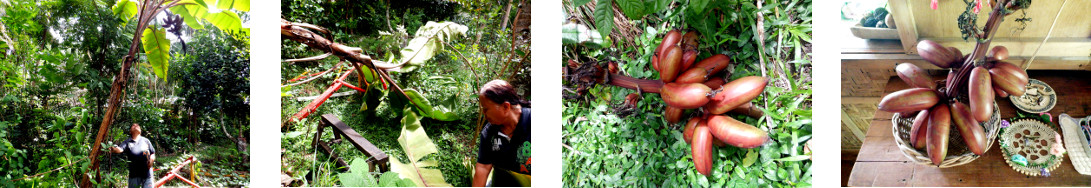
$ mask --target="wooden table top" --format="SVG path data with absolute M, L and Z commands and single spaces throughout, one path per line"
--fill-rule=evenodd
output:
M 892 132 L 891 118 L 893 113 L 877 111 L 868 131 L 848 181 L 848 186 L 1023 186 L 1091 186 L 1091 176 L 1082 175 L 1075 171 L 1068 155 L 1064 155 L 1064 160 L 1061 166 L 1051 172 L 1051 177 L 1034 177 L 1021 174 L 1007 165 L 1004 161 L 997 142 L 981 157 L 965 165 L 947 168 L 922 165 L 909 161 L 896 145 Z M 1049 113 L 1055 118 L 1062 113 L 1066 113 L 1075 118 L 1085 117 L 1091 115 L 1091 72 L 1085 71 L 1029 71 L 1030 77 L 1047 83 L 1058 92 L 1058 103 Z M 1001 116 L 1006 119 L 1014 116 L 1016 109 L 1008 98 L 997 98 Z M 897 77 L 892 77 L 884 90 L 889 93 L 910 87 Z M 1053 124 L 1055 131 L 1062 131 Z

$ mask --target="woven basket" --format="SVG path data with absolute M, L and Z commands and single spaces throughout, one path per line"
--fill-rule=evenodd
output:
M 1088 147 L 1087 137 L 1091 135 L 1087 135 L 1081 127 L 1081 123 L 1091 120 L 1091 116 L 1083 119 L 1075 119 L 1066 114 L 1062 114 L 1058 116 L 1058 122 L 1062 128 L 1063 134 L 1064 145 L 1068 153 L 1068 155 L 1074 167 L 1080 174 L 1087 175 L 1091 175 L 1091 148 Z
M 919 164 L 931 166 L 934 166 L 925 149 L 919 150 L 913 147 L 910 141 L 910 131 L 912 126 L 912 122 L 915 117 L 900 117 L 899 113 L 895 113 L 892 119 L 893 128 L 892 129 L 897 145 L 904 155 L 912 161 Z M 945 168 L 962 165 L 971 162 L 979 157 L 968 148 L 958 130 L 952 122 L 949 137 L 947 155 L 944 160 L 938 167 Z M 987 142 L 985 146 L 985 153 L 989 150 L 998 135 L 1000 116 L 998 106 L 994 101 L 994 106 L 993 114 L 988 121 L 980 123 L 986 133 Z

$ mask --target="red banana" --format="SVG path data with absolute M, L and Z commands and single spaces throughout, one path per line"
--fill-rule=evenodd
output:
M 687 50 L 683 50 L 683 55 L 681 60 L 682 62 L 682 69 L 680 70 L 687 70 L 691 68 L 694 63 L 698 53 L 697 51 Z
M 665 119 L 670 123 L 675 123 L 679 122 L 684 110 L 683 109 L 670 106 L 667 106 L 665 110 L 664 115 Z
M 914 148 L 921 149 L 925 148 L 926 142 L 925 144 L 928 124 L 929 110 L 925 110 L 919 111 L 915 118 L 913 119 L 913 123 L 910 132 L 910 143 Z
M 683 133 L 683 137 L 686 143 L 688 144 L 692 144 L 693 133 L 694 129 L 702 120 L 700 117 L 691 117 L 686 124 Z
M 951 116 L 949 107 L 946 105 L 935 105 L 930 112 L 928 124 L 928 131 L 926 149 L 928 154 L 934 165 L 940 165 L 944 159 L 946 155 L 948 147 L 948 142 Z
M 652 62 L 653 67 L 657 72 L 660 71 L 661 71 L 659 67 L 659 56 L 657 55 L 653 55 Z
M 703 84 L 709 87 L 713 90 L 719 90 L 725 83 L 726 82 L 722 79 L 717 77 L 718 78 L 711 79 L 707 79 L 707 80 L 703 82 Z
M 702 60 L 697 63 L 694 67 L 699 67 L 704 68 L 708 70 L 709 74 L 713 74 L 717 73 L 721 71 L 728 66 L 732 62 L 729 56 L 721 54 L 717 54 Z
M 660 64 L 660 79 L 665 82 L 673 82 L 678 75 L 681 70 L 681 63 L 682 53 L 681 49 L 677 46 L 669 46 L 663 53 L 659 62 Z
M 752 100 L 764 91 L 764 89 L 768 82 L 767 78 L 756 76 L 747 76 L 730 82 L 722 86 L 722 91 L 711 97 L 711 101 L 704 107 L 710 114 L 722 114 Z
M 968 89 L 969 93 L 969 107 L 974 119 L 978 121 L 987 121 L 993 113 L 994 95 L 992 85 L 991 77 L 987 69 L 980 67 L 975 67 L 970 74 L 969 87 Z
M 1004 98 L 1008 97 L 1008 93 L 1002 90 L 998 87 L 992 87 L 994 91 L 996 96 L 1003 98 Z
M 681 33 L 676 30 L 670 30 L 664 37 L 660 44 L 656 49 L 654 52 L 654 56 L 655 55 L 663 56 L 663 54 L 668 47 L 673 46 L 677 46 L 677 45 L 680 41 L 682 36 Z
M 694 128 L 693 138 L 693 142 L 691 145 L 693 160 L 695 167 L 699 173 L 706 176 L 710 175 L 712 166 L 712 145 L 713 139 L 710 133 L 708 126 L 698 126 Z
M 955 52 L 950 51 L 949 48 L 943 46 L 939 44 L 934 41 L 928 40 L 923 40 L 917 43 L 917 50 L 920 56 L 927 61 L 939 67 L 944 68 L 953 68 L 952 64 L 956 62 L 961 58 L 961 54 L 955 54 Z
M 714 115 L 707 120 L 707 124 L 712 135 L 730 145 L 742 148 L 754 148 L 765 144 L 769 139 L 768 133 L 758 128 L 736 120 L 728 116 L 718 115 Z
M 910 88 L 891 93 L 883 97 L 879 104 L 878 109 L 889 112 L 908 112 L 924 110 L 936 105 L 939 101 L 939 97 L 935 90 L 926 88 Z
M 990 76 L 995 87 L 998 87 L 1002 90 L 1013 96 L 1022 96 L 1026 90 L 1026 86 L 1029 80 L 1026 71 L 1019 67 L 1009 63 L 1000 61 L 993 68 L 989 69 Z
M 973 117 L 971 116 L 969 107 L 960 102 L 955 102 L 951 104 L 950 103 L 951 119 L 954 122 L 967 146 L 972 152 L 978 155 L 983 155 L 985 151 L 984 146 L 986 142 L 985 134 L 983 129 Z
M 925 70 L 913 64 L 909 63 L 902 63 L 897 65 L 895 69 L 898 76 L 904 81 L 913 87 L 935 89 L 935 82 L 932 81 L 930 76 L 925 72 Z
M 953 47 L 948 47 L 949 51 L 953 54 L 957 55 L 959 58 L 956 62 L 964 62 L 966 56 L 957 48 Z
M 682 109 L 692 109 L 700 107 L 706 104 L 710 101 L 708 95 L 711 90 L 710 88 L 701 83 L 691 83 L 685 84 L 673 83 L 669 83 L 664 85 L 660 93 L 664 102 L 670 106 Z
M 1009 56 L 1009 54 L 1007 48 L 1003 46 L 994 46 L 990 51 L 988 57 L 992 57 L 996 59 L 997 60 L 1006 60 Z

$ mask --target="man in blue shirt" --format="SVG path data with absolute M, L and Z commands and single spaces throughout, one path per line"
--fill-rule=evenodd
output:
M 131 138 L 109 149 L 111 153 L 123 153 L 129 162 L 128 188 L 149 188 L 153 187 L 153 180 L 152 169 L 155 158 L 155 150 L 151 142 L 146 138 L 141 136 L 141 129 L 139 125 L 134 123 L 130 129 L 130 134 Z

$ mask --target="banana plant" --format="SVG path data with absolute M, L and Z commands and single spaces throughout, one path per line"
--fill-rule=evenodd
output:
M 435 160 L 423 159 L 426 156 L 437 152 L 437 148 L 434 143 L 428 136 L 420 122 L 421 118 L 409 108 L 405 108 L 404 116 L 401 122 L 403 125 L 398 141 L 404 152 L 408 161 L 403 162 L 395 157 L 390 162 L 391 170 L 398 173 L 401 177 L 413 181 L 417 186 L 428 187 L 448 187 L 452 186 L 445 181 L 442 172 L 438 169 L 433 169 L 439 165 Z
M 101 143 L 114 120 L 114 116 L 120 111 L 119 107 L 125 97 L 123 97 L 133 63 L 138 60 L 137 55 L 138 50 L 143 50 L 149 64 L 153 67 L 155 74 L 161 78 L 166 78 L 171 57 L 169 53 L 170 41 L 166 39 L 166 29 L 151 25 L 159 13 L 168 12 L 180 16 L 186 25 L 194 29 L 204 29 L 206 25 L 211 25 L 228 33 L 234 33 L 233 37 L 242 38 L 249 38 L 249 28 L 243 28 L 237 12 L 249 12 L 249 0 L 118 0 L 112 8 L 114 14 L 128 25 L 135 19 L 136 28 L 129 50 L 121 61 L 122 65 L 120 71 L 112 83 L 108 101 L 108 107 L 104 116 L 91 151 L 91 166 L 97 177 L 98 163 L 97 157 L 102 149 Z M 86 172 L 79 186 L 84 187 L 92 187 L 92 177 Z
M 289 128 L 294 122 L 304 118 L 317 109 L 335 91 L 344 86 L 363 92 L 367 95 L 377 97 L 369 97 L 367 109 L 373 109 L 379 99 L 384 96 L 389 97 L 392 109 L 400 109 L 404 106 L 409 105 L 418 113 L 423 116 L 442 121 L 451 121 L 459 119 L 452 111 L 441 105 L 434 105 L 420 93 L 413 89 L 409 88 L 404 89 L 392 79 L 388 72 L 409 72 L 422 65 L 435 56 L 437 51 L 441 50 L 448 41 L 467 33 L 468 27 L 457 23 L 449 22 L 435 22 L 429 21 L 426 25 L 419 28 L 415 35 L 400 52 L 401 57 L 396 60 L 392 56 L 388 62 L 372 59 L 369 55 L 364 55 L 362 49 L 338 43 L 324 37 L 319 33 L 330 34 L 327 30 L 311 24 L 290 22 L 282 19 L 281 28 L 282 37 L 305 44 L 314 49 L 327 53 L 312 57 L 284 60 L 288 62 L 315 61 L 333 56 L 337 56 L 355 67 L 350 72 L 338 77 L 330 87 L 321 95 L 282 124 L 281 128 Z M 356 85 L 352 85 L 343 80 L 351 73 L 356 73 L 358 80 Z M 307 81 L 302 81 L 282 87 L 299 84 Z M 322 74 L 308 76 L 314 78 Z

